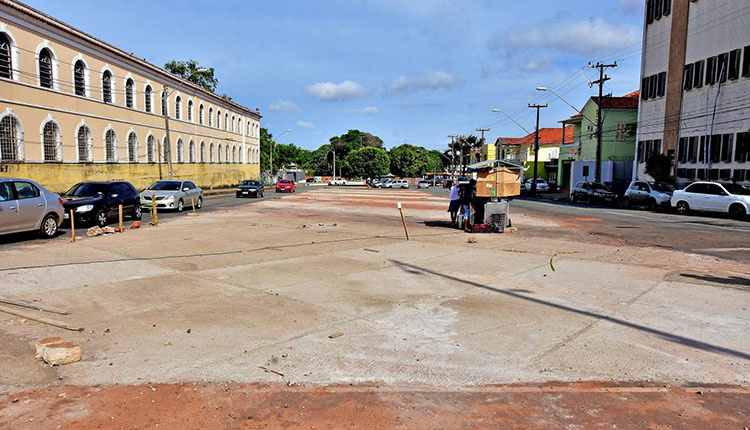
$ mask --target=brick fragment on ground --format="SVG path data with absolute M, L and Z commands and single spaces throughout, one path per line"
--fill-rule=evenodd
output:
M 136 229 L 140 228 L 142 224 L 141 221 L 135 221 L 131 224 L 130 229 Z
M 36 343 L 35 348 L 36 353 L 34 358 L 41 359 L 46 348 L 46 347 L 50 345 L 63 343 L 65 342 L 62 338 L 58 337 L 49 337 L 40 340 Z
M 81 347 L 72 342 L 63 342 L 61 343 L 56 343 L 48 345 L 43 348 L 41 357 L 47 364 L 54 365 L 63 365 L 73 363 L 81 360 Z

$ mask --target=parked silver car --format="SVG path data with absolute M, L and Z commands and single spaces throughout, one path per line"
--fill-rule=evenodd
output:
M 671 185 L 663 182 L 647 181 L 633 181 L 624 194 L 624 205 L 626 208 L 634 205 L 644 206 L 652 210 L 662 207 L 670 207 L 670 201 L 675 188 Z
M 152 207 L 152 195 L 155 199 L 157 209 L 173 209 L 181 212 L 186 206 L 189 207 L 194 203 L 197 210 L 202 208 L 203 190 L 190 181 L 176 180 L 162 180 L 154 183 L 148 188 L 140 193 L 141 203 L 143 207 Z
M 4 234 L 38 230 L 45 237 L 55 237 L 64 217 L 63 204 L 60 196 L 47 190 L 36 182 L 27 179 L 7 178 L 0 178 L 0 234 Z

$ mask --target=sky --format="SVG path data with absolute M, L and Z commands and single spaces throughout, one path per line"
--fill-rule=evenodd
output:
M 341 0 L 214 1 L 174 0 L 111 2 L 72 0 L 26 0 L 29 5 L 158 66 L 172 60 L 197 60 L 202 66 L 215 68 L 219 84 L 216 92 L 229 94 L 236 102 L 252 109 L 259 108 L 263 116 L 261 125 L 277 136 L 289 129 L 278 141 L 313 149 L 350 129 L 359 129 L 382 137 L 387 148 L 407 143 L 445 150 L 450 134 L 478 134 L 475 128 L 489 128 L 486 139 L 526 135 L 520 127 L 492 109 L 502 109 L 530 131 L 535 126 L 535 111 L 526 107 L 530 103 L 550 104 L 541 114 L 541 127 L 559 127 L 558 122 L 576 112 L 553 94 L 536 91 L 537 86 L 550 87 L 578 109 L 598 90 L 587 83 L 598 78 L 596 70 L 587 67 L 588 62 L 618 62 L 618 68 L 609 69 L 605 92 L 618 96 L 638 89 L 644 0 Z

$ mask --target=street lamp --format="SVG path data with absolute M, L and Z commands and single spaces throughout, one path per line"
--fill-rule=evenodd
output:
M 272 177 L 271 178 L 271 184 L 273 184 L 274 177 L 273 166 L 273 146 L 274 142 L 273 137 L 270 142 L 270 168 Z M 279 138 L 288 132 L 292 132 L 294 130 L 290 129 L 286 129 L 275 138 Z
M 513 122 L 526 132 L 527 134 L 531 134 L 531 132 L 529 131 L 512 117 L 500 109 L 495 108 L 491 110 L 492 112 L 497 113 L 501 113 L 504 115 Z
M 584 118 L 593 124 L 597 124 L 596 123 L 587 117 L 577 108 L 571 104 L 556 92 L 546 87 L 541 86 L 536 88 L 537 91 L 546 92 L 550 92 L 578 113 Z
M 169 96 L 182 86 L 186 81 L 194 76 L 194 75 L 208 71 L 208 69 L 202 68 L 198 68 L 188 76 L 184 77 L 172 91 L 169 91 L 167 84 L 163 84 L 162 113 L 165 120 L 166 142 L 166 153 L 165 155 L 167 159 L 168 169 L 168 179 L 173 180 L 173 170 L 171 152 L 171 146 L 169 126 L 169 117 L 167 109 L 168 101 Z M 160 179 L 162 178 L 161 169 L 161 162 L 158 162 Z

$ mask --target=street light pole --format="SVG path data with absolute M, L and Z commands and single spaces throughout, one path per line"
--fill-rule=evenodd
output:
M 275 175 L 273 167 L 273 148 L 274 140 L 275 139 L 271 138 L 270 143 L 270 162 L 271 180 L 271 184 L 273 184 L 274 176 Z M 291 129 L 287 129 L 282 132 L 277 138 L 279 138 L 285 134 L 285 133 L 290 132 L 293 130 Z
M 548 107 L 547 103 L 546 105 L 529 104 L 527 107 L 536 109 L 536 127 L 534 149 L 534 159 L 533 174 L 531 194 L 532 196 L 536 196 L 537 188 L 538 160 L 539 144 L 539 131 L 540 113 L 540 109 Z

